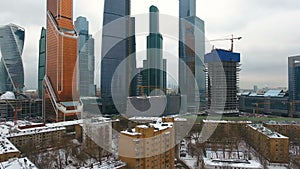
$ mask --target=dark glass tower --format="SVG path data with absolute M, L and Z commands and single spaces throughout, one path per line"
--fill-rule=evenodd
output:
M 159 32 L 159 11 L 157 7 L 153 6 L 152 5 L 149 9 L 150 20 L 149 27 L 149 34 L 147 37 L 147 60 L 144 61 L 145 67 L 144 65 L 145 77 L 144 75 L 145 82 L 144 84 L 145 94 L 148 95 L 154 90 L 159 90 L 164 91 L 164 85 L 163 74 L 164 70 L 163 59 L 163 55 L 162 51 L 163 45 L 163 38 L 161 34 Z M 159 95 L 159 93 L 152 93 L 152 95 Z
M 5 26 L 0 27 L 0 83 L 0 92 L 11 91 L 22 92 L 22 91 L 24 87 L 24 71 L 22 59 L 23 47 L 24 46 L 25 30 L 21 27 L 17 26 L 17 25 L 10 24 Z
M 205 109 L 206 105 L 206 88 L 205 67 L 204 60 L 205 48 L 204 25 L 204 21 L 196 16 L 196 4 L 195 0 L 179 0 L 179 38 L 179 57 L 181 61 L 179 64 L 179 91 L 181 95 L 187 97 L 187 109 L 189 112 L 193 112 L 197 109 L 196 105 L 199 105 L 200 110 Z M 195 78 L 196 84 L 191 83 Z M 187 70 L 185 69 L 190 69 L 191 73 Z M 183 91 L 182 88 L 188 89 Z
M 300 117 L 300 56 L 294 56 L 288 58 L 288 76 L 289 84 L 288 82 L 289 88 L 290 106 L 290 114 L 292 110 L 293 116 L 293 117 L 298 116 L 296 117 Z M 290 116 L 292 116 L 291 113 Z
M 95 96 L 94 74 L 94 63 L 95 59 L 94 54 L 94 40 L 90 34 L 89 36 L 89 23 L 85 17 L 80 17 L 76 18 L 75 25 L 75 29 L 78 35 L 78 48 L 79 64 L 78 62 L 79 70 L 79 76 L 78 83 L 80 96 Z
M 207 63 L 208 77 L 208 109 L 213 113 L 228 115 L 238 115 L 239 111 L 238 110 L 237 96 L 238 88 L 238 75 L 239 71 L 240 53 L 233 53 L 233 52 L 220 49 L 216 49 L 211 52 L 205 55 L 205 63 Z
M 104 9 L 103 29 L 102 42 L 102 50 L 101 73 L 101 86 L 102 108 L 102 114 L 116 114 L 122 111 L 126 110 L 126 102 L 127 98 L 130 94 L 130 90 L 129 87 L 131 82 L 130 77 L 135 70 L 135 57 L 128 57 L 135 53 L 135 48 L 134 25 L 135 20 L 129 16 L 130 14 L 130 0 L 105 0 Z M 113 84 L 113 80 L 114 74 L 121 63 L 123 61 L 128 58 L 126 65 L 121 67 L 117 73 L 115 77 L 118 82 Z M 112 91 L 121 91 L 114 94 L 118 95 L 114 98 L 118 99 L 117 103 L 113 100 Z
M 39 42 L 39 57 L 38 74 L 38 94 L 40 99 L 42 99 L 43 91 L 43 80 L 45 75 L 46 65 L 46 29 L 43 27 L 41 31 L 41 36 Z

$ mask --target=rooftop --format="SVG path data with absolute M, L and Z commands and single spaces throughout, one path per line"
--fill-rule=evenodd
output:
M 1 164 L 1 169 L 39 169 L 26 157 L 24 158 L 14 158 L 7 161 L 1 163 L 0 166 Z
M 257 131 L 265 135 L 270 138 L 285 138 L 283 139 L 289 138 L 281 134 L 271 130 L 265 127 L 261 124 L 249 124 L 248 126 Z
M 234 121 L 220 120 L 203 120 L 204 123 L 235 123 L 246 124 L 250 124 L 253 122 L 249 121 Z
M 0 138 L 0 154 L 12 153 L 16 152 L 20 152 L 8 139 L 2 136 Z
M 104 161 L 106 162 L 102 162 L 102 164 L 98 163 L 93 164 L 91 167 L 82 167 L 79 169 L 118 169 L 126 166 L 126 164 L 124 162 L 120 161 Z
M 147 129 L 152 127 L 154 128 L 154 132 L 160 131 L 163 130 L 170 128 L 172 128 L 173 124 L 172 122 L 162 122 L 162 118 L 156 118 L 156 119 L 153 123 L 149 123 L 149 125 L 140 125 L 136 126 L 136 128 L 140 128 Z M 125 131 L 121 131 L 121 133 L 129 135 L 141 135 L 143 134 L 135 131 L 137 130 L 133 129 L 129 129 Z
M 206 166 L 224 167 L 239 168 L 256 169 L 261 169 L 263 168 L 261 164 L 254 160 L 250 160 L 232 159 L 214 159 L 204 158 L 205 167 Z
M 50 127 L 44 126 L 46 127 L 40 127 L 25 129 L 20 129 L 16 132 L 12 132 L 8 134 L 7 133 L 7 137 L 15 137 L 29 135 L 44 133 L 58 131 L 62 130 L 66 130 L 66 128 L 64 127 Z

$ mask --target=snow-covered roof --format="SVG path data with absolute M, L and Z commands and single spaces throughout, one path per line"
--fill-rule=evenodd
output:
M 237 168 L 254 169 L 261 169 L 263 168 L 261 164 L 254 160 L 250 160 L 232 159 L 215 159 L 203 158 L 205 165 L 205 167 L 224 167 Z
M 282 121 L 269 121 L 264 124 L 275 125 L 291 125 L 300 126 L 300 123 L 296 122 L 292 122 Z
M 162 118 L 160 117 L 140 117 L 134 116 L 136 117 L 132 117 L 127 120 L 133 121 L 137 121 L 142 122 L 142 121 L 149 122 L 157 121 L 157 120 Z M 187 121 L 187 119 L 185 118 L 173 116 L 170 117 L 174 117 L 174 121 L 177 122 L 183 121 Z
M 134 136 L 139 135 L 143 135 L 140 133 L 135 131 L 135 129 L 127 129 L 129 130 L 121 131 L 122 135 L 123 134 Z
M 2 136 L 0 138 L 0 154 L 5 154 L 9 153 L 20 152 L 8 139 Z
M 124 162 L 120 161 L 113 161 L 110 160 L 106 161 L 101 163 L 103 164 L 97 163 L 96 163 L 89 167 L 82 167 L 79 169 L 118 169 L 126 166 L 126 164 Z
M 7 91 L 7 92 L 3 94 L 0 96 L 0 100 L 15 100 L 16 98 L 13 92 L 9 91 Z
M 154 128 L 154 132 L 155 132 L 167 129 L 172 127 L 173 126 L 173 122 L 162 122 L 162 118 L 157 118 L 154 123 L 149 123 L 149 125 L 139 125 L 135 127 L 137 128 L 141 128 L 146 129 L 152 127 Z M 141 135 L 143 134 L 135 131 L 137 130 L 133 129 L 129 129 L 125 131 L 121 131 L 121 133 L 129 135 Z
M 235 123 L 246 124 L 250 124 L 253 122 L 249 121 L 234 121 L 220 120 L 203 120 L 204 123 Z
M 284 91 L 282 90 L 268 90 L 264 95 L 264 97 L 282 97 L 285 95 L 281 96 L 283 95 L 281 93 Z
M 289 138 L 281 134 L 271 130 L 265 127 L 261 124 L 249 124 L 248 126 L 259 132 L 260 132 L 270 138 L 282 138 L 284 139 Z
M 24 158 L 14 158 L 7 161 L 1 163 L 1 169 L 39 169 L 26 157 Z
M 171 122 L 161 122 L 157 121 L 159 122 L 153 123 L 148 124 L 152 127 L 154 127 L 155 131 L 159 131 L 167 129 L 172 127 L 173 125 L 173 123 Z
M 9 133 L 7 136 L 8 138 L 11 137 L 15 137 L 29 135 L 44 133 L 58 131 L 62 130 L 66 130 L 66 128 L 64 127 L 50 127 L 44 126 L 46 127 L 39 127 L 26 129 L 22 129 L 17 132 L 13 133 Z

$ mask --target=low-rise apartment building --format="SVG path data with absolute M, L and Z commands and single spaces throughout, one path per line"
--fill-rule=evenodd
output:
M 245 138 L 247 143 L 251 145 L 254 149 L 270 162 L 273 163 L 288 163 L 289 161 L 289 138 L 283 135 L 269 129 L 265 127 L 261 124 L 250 124 L 246 126 L 246 136 Z

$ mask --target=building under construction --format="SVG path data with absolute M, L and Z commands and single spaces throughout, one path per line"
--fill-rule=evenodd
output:
M 240 53 L 234 53 L 230 51 L 219 49 L 214 49 L 210 53 L 206 54 L 204 60 L 207 65 L 207 86 L 208 90 L 207 95 L 208 98 L 207 107 L 210 113 L 220 113 L 226 115 L 237 115 L 239 111 L 238 110 L 237 94 L 238 88 L 239 76 L 240 66 L 239 62 L 240 62 Z
M 8 120 L 12 121 L 12 120 L 16 121 L 17 120 L 25 120 L 23 119 L 30 120 L 42 120 L 42 100 L 40 99 L 32 99 L 22 94 L 15 94 L 12 92 L 7 92 L 1 95 L 0 93 L 0 120 L 4 121 Z

